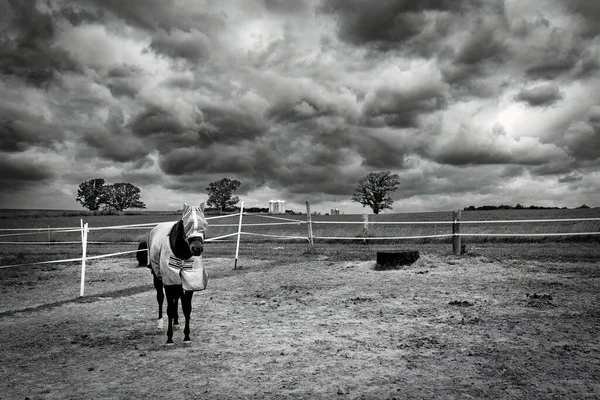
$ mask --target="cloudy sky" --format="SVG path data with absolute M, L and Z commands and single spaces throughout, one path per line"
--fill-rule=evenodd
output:
M 322 213 L 335 206 L 345 213 L 362 212 L 362 206 L 349 200 L 359 178 L 371 171 L 389 170 L 400 175 L 402 185 L 394 194 L 394 212 L 448 210 L 472 205 L 520 203 L 553 206 L 600 206 L 600 2 L 586 0 L 243 0 L 0 0 L 0 208 L 39 208 L 80 209 L 75 199 L 79 182 L 102 177 L 107 183 L 128 182 L 138 186 L 149 210 L 176 210 L 181 203 L 205 200 L 207 183 L 226 177 L 243 182 L 238 193 L 247 206 L 267 206 L 270 199 L 285 199 L 287 208 L 301 211 L 306 200 Z

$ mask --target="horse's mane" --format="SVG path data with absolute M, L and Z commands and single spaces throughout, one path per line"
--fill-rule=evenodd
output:
M 169 234 L 169 241 L 171 249 L 175 257 L 185 260 L 190 258 L 192 255 L 191 251 L 186 241 L 184 236 L 183 221 L 181 220 L 174 225 Z

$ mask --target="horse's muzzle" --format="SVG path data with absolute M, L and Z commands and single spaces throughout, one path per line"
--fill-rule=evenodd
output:
M 191 240 L 189 244 L 190 250 L 193 256 L 199 256 L 202 254 L 203 250 L 203 241 L 199 239 L 197 240 Z

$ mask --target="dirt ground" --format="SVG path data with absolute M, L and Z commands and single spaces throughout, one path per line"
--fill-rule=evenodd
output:
M 565 399 L 600 399 L 600 270 L 597 261 L 570 262 L 515 258 L 499 258 L 474 254 L 461 257 L 425 252 L 414 265 L 397 271 L 374 271 L 374 260 L 340 260 L 321 254 L 266 260 L 241 258 L 242 271 L 232 271 L 232 258 L 207 257 L 205 262 L 211 277 L 206 291 L 194 294 L 192 318 L 192 345 L 182 345 L 183 331 L 175 331 L 175 346 L 165 347 L 166 333 L 155 331 L 156 302 L 149 272 L 129 258 L 102 259 L 89 264 L 86 277 L 86 297 L 79 299 L 79 268 L 78 263 L 2 271 L 0 306 L 0 341 L 2 345 L 0 399 L 118 399 L 177 398 L 186 399 L 291 398 L 382 399 L 431 398 L 457 399 L 482 398 Z

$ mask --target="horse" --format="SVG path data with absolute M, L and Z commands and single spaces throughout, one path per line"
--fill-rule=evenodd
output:
M 168 323 L 167 336 L 167 345 L 173 345 L 173 327 L 178 325 L 178 303 L 180 298 L 185 321 L 184 336 L 183 344 L 191 344 L 189 322 L 192 309 L 192 299 L 194 291 L 205 289 L 208 277 L 202 265 L 202 255 L 204 248 L 205 235 L 208 225 L 204 212 L 204 202 L 199 206 L 191 206 L 184 203 L 182 216 L 180 221 L 160 223 L 149 232 L 145 241 L 139 243 L 137 257 L 139 264 L 147 266 L 151 270 L 158 304 L 157 330 L 163 331 L 163 318 L 162 311 L 164 298 L 166 294 Z

